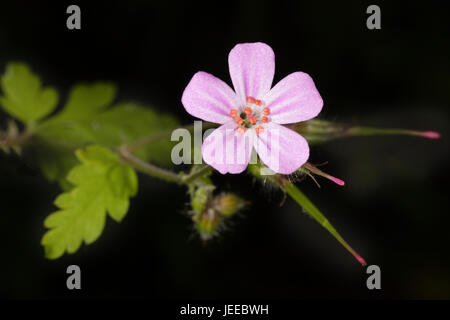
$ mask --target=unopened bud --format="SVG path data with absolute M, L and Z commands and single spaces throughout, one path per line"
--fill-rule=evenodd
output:
M 245 201 L 236 195 L 229 193 L 223 193 L 217 196 L 211 196 L 210 192 L 204 203 L 205 198 L 203 192 L 198 193 L 198 200 L 199 206 L 197 209 L 203 208 L 202 212 L 195 212 L 193 219 L 201 239 L 205 241 L 209 240 L 219 234 L 220 230 L 222 230 L 224 225 L 229 218 L 246 205 Z M 212 192 L 212 190 L 208 190 L 207 191 Z
M 212 209 L 209 209 L 198 216 L 198 219 L 196 223 L 199 234 L 202 240 L 208 240 L 212 238 L 216 232 L 221 219 L 218 213 Z
M 245 201 L 239 197 L 233 194 L 229 193 L 226 193 L 216 197 L 215 202 L 215 209 L 223 215 L 226 216 L 230 216 L 234 214 L 245 206 Z
M 214 186 L 209 185 L 205 185 L 205 186 L 200 187 L 195 190 L 194 195 L 191 200 L 191 206 L 195 214 L 199 214 L 204 211 L 207 206 L 209 200 L 213 190 L 214 190 Z

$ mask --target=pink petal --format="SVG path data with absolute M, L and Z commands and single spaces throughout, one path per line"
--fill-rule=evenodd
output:
M 246 97 L 250 96 L 260 100 L 270 89 L 272 84 L 275 68 L 275 56 L 273 50 L 266 43 L 251 43 L 237 44 L 230 52 L 228 62 L 229 60 L 229 69 L 232 82 L 236 92 L 240 97 L 242 102 L 245 102 Z
M 309 147 L 307 141 L 300 135 L 294 131 L 285 127 L 272 122 L 264 126 L 264 131 L 255 137 L 254 147 L 263 163 L 276 172 L 282 174 L 290 174 L 298 169 L 308 160 L 309 154 Z
M 213 167 L 221 173 L 224 174 L 228 172 L 234 174 L 242 173 L 246 168 L 250 159 L 253 144 L 254 130 L 247 130 L 244 134 L 238 133 L 236 129 L 239 126 L 233 122 L 228 122 L 215 130 L 204 140 L 202 147 L 202 153 L 204 161 L 209 165 Z
M 193 116 L 203 120 L 222 124 L 230 120 L 230 110 L 239 106 L 239 99 L 235 93 L 225 82 L 206 72 L 197 72 L 192 78 L 183 93 L 182 102 L 187 112 Z
M 287 76 L 277 83 L 263 99 L 263 101 L 270 110 L 271 114 L 271 118 L 273 122 L 281 124 L 294 123 L 308 120 L 317 116 L 320 112 L 323 105 L 323 101 L 312 79 L 308 74 L 301 72 L 296 72 Z

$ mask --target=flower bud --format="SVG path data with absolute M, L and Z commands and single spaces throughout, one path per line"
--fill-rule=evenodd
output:
M 196 197 L 197 199 L 195 203 L 199 205 L 194 209 L 194 215 L 192 218 L 202 240 L 206 241 L 217 235 L 223 227 L 227 220 L 238 211 L 244 207 L 246 203 L 244 200 L 233 194 L 229 193 L 223 193 L 217 196 L 211 197 L 212 191 L 213 190 L 209 189 L 199 192 L 200 188 L 196 192 Z M 203 211 L 196 211 L 201 209 Z M 205 192 L 207 193 L 205 198 Z
M 212 209 L 209 209 L 199 215 L 196 222 L 197 229 L 202 240 L 206 241 L 212 238 L 216 234 L 218 225 L 221 221 L 221 216 L 220 218 L 219 213 Z
M 218 196 L 215 200 L 215 209 L 223 215 L 226 216 L 230 216 L 232 215 L 241 209 L 245 206 L 245 201 L 237 196 L 233 194 L 229 193 L 225 193 L 223 194 Z

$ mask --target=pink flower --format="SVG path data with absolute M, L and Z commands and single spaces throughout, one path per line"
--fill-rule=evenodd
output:
M 263 43 L 245 43 L 236 45 L 231 51 L 228 58 L 230 75 L 235 90 L 233 91 L 226 83 L 210 74 L 203 72 L 197 72 L 190 81 L 183 93 L 182 102 L 187 112 L 195 117 L 222 125 L 204 140 L 202 147 L 203 160 L 223 174 L 228 173 L 240 173 L 245 170 L 250 160 L 251 153 L 254 148 L 262 162 L 275 172 L 282 174 L 289 174 L 297 170 L 309 159 L 309 147 L 307 141 L 299 134 L 283 126 L 283 124 L 295 123 L 308 120 L 317 116 L 323 105 L 323 101 L 310 76 L 302 72 L 291 73 L 272 88 L 275 67 L 275 56 L 271 47 Z

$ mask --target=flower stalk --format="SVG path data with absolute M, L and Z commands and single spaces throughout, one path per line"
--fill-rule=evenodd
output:
M 148 175 L 159 178 L 166 181 L 173 182 L 179 184 L 183 184 L 183 180 L 181 176 L 169 170 L 158 167 L 150 163 L 144 161 L 134 156 L 125 148 L 121 148 L 120 155 L 125 162 L 133 167 L 137 170 Z
M 7 131 L 0 131 L 0 149 L 1 149 L 8 153 L 10 148 L 14 150 L 17 154 L 21 154 L 21 146 L 28 142 L 33 135 L 35 127 L 33 126 L 28 126 L 24 131 L 20 132 L 18 126 L 13 120 L 9 120 L 7 126 Z
M 125 162 L 133 167 L 137 170 L 143 173 L 160 179 L 179 184 L 189 185 L 195 181 L 195 180 L 208 175 L 212 173 L 212 168 L 206 165 L 200 167 L 188 174 L 180 173 L 176 173 L 170 170 L 164 169 L 153 164 L 142 160 L 133 155 L 129 151 L 127 147 L 121 147 L 119 153 L 124 162 Z
M 397 128 L 379 128 L 363 126 L 355 126 L 323 120 L 315 119 L 291 125 L 291 128 L 304 136 L 310 144 L 317 144 L 340 138 L 356 136 L 392 135 L 403 135 L 416 136 L 431 139 L 440 139 L 440 133 L 433 131 L 420 131 Z

